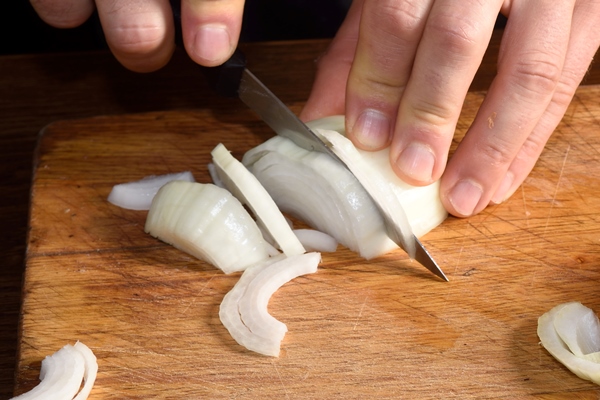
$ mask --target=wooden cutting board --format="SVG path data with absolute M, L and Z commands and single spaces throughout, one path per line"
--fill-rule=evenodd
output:
M 33 184 L 17 383 L 18 394 L 36 386 L 41 360 L 64 345 L 79 340 L 88 345 L 98 357 L 99 374 L 90 399 L 207 398 L 281 399 L 382 398 L 430 399 L 449 398 L 483 398 L 598 399 L 600 388 L 571 374 L 541 347 L 536 333 L 537 317 L 559 303 L 575 300 L 600 311 L 600 87 L 582 87 L 529 178 L 510 200 L 469 219 L 450 218 L 421 240 L 451 280 L 446 284 L 398 251 L 367 262 L 344 248 L 324 256 L 318 273 L 293 280 L 280 289 L 270 301 L 269 311 L 288 326 L 279 359 L 254 354 L 237 345 L 218 320 L 219 303 L 239 278 L 237 274 L 227 275 L 143 233 L 146 212 L 123 210 L 106 202 L 112 185 L 152 175 L 191 170 L 199 182 L 208 182 L 209 150 L 222 141 L 239 159 L 245 151 L 272 136 L 268 129 L 238 103 L 216 100 L 212 109 L 107 117 L 58 122 L 46 128 L 40 136 Z M 484 95 L 472 92 L 467 99 L 456 137 L 463 136 Z M 302 104 L 291 104 L 296 112 Z

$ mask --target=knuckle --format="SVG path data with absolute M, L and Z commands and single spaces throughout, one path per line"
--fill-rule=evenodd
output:
M 396 36 L 401 36 L 404 34 L 416 31 L 423 20 L 422 10 L 420 6 L 413 1 L 387 1 L 375 7 L 376 13 L 374 16 L 374 21 L 376 21 L 384 27 L 389 27 L 394 30 L 390 33 L 395 33 Z
M 559 64 L 560 57 L 539 54 L 532 57 L 522 57 L 521 60 L 517 61 L 513 72 L 513 78 L 515 83 L 527 94 L 532 94 L 537 98 L 538 95 L 546 95 L 553 92 L 561 78 L 562 70 L 562 65 Z
M 437 39 L 441 41 L 440 46 L 447 51 L 457 54 L 469 55 L 477 45 L 477 39 L 480 35 L 480 28 L 479 24 L 471 19 L 464 18 L 446 14 L 438 14 L 430 17 L 428 21 L 427 29 L 432 31 Z
M 412 110 L 413 114 L 417 120 L 425 123 L 425 124 L 438 127 L 446 125 L 455 118 L 455 111 L 452 110 L 442 105 L 432 102 L 422 100 L 412 106 Z
M 137 24 L 133 25 L 123 25 L 115 28 L 111 35 L 111 44 L 112 48 L 122 53 L 132 55 L 151 53 L 161 46 L 165 37 L 165 31 L 163 27 L 153 24 L 148 24 L 140 25 Z
M 478 150 L 480 155 L 484 158 L 486 164 L 493 168 L 501 168 L 511 163 L 514 157 L 511 148 L 510 144 L 504 141 L 499 140 L 492 142 L 486 142 L 485 145 L 479 146 Z

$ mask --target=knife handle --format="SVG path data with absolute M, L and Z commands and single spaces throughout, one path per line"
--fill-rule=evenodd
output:
M 239 88 L 243 72 L 246 67 L 246 59 L 244 54 L 238 49 L 236 49 L 232 56 L 224 63 L 222 65 L 214 67 L 200 67 L 203 71 L 213 89 L 219 94 L 226 97 L 238 97 Z
M 220 95 L 227 97 L 238 97 L 238 92 L 243 72 L 246 66 L 246 59 L 244 54 L 237 48 L 232 56 L 226 62 L 219 66 L 213 67 L 208 67 L 200 66 L 204 74 L 207 78 L 212 88 Z M 169 0 L 173 13 L 175 29 L 176 45 L 183 47 L 182 31 L 181 26 L 181 0 Z

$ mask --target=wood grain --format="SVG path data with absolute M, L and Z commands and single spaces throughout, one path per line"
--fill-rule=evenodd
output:
M 100 370 L 93 399 L 176 398 L 398 398 L 417 399 L 458 398 L 561 398 L 598 399 L 599 387 L 573 376 L 540 346 L 536 333 L 537 317 L 558 303 L 575 300 L 600 311 L 599 289 L 600 177 L 599 162 L 600 86 L 582 87 L 529 178 L 509 201 L 467 220 L 450 218 L 421 240 L 451 279 L 444 284 L 399 251 L 366 262 L 344 248 L 324 256 L 319 272 L 292 281 L 275 294 L 268 306 L 272 314 L 289 326 L 279 358 L 268 358 L 244 350 L 231 339 L 217 317 L 220 301 L 237 279 L 142 233 L 146 212 L 125 211 L 106 202 L 111 186 L 148 175 L 191 170 L 199 181 L 209 181 L 206 167 L 211 149 L 221 141 L 238 157 L 272 133 L 237 101 L 214 99 L 208 109 L 147 113 L 57 122 L 44 130 L 37 153 L 33 185 L 17 384 L 19 394 L 36 385 L 41 358 L 78 339 L 92 348 L 99 360 Z M 470 93 L 458 128 L 457 141 L 463 135 L 483 98 L 483 93 Z M 303 103 L 290 102 L 296 112 Z

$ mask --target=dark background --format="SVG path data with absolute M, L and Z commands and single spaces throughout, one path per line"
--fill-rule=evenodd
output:
M 344 18 L 351 0 L 246 0 L 244 19 L 241 38 L 241 42 L 324 38 L 333 37 Z M 107 48 L 96 14 L 81 27 L 69 29 L 58 29 L 50 27 L 41 21 L 27 0 L 4 0 L 0 17 L 0 55 L 95 50 Z M 501 16 L 496 26 L 503 26 L 506 20 Z
M 256 41 L 285 40 L 332 37 L 343 20 L 350 0 L 246 0 L 245 11 L 241 41 Z M 96 50 L 106 48 L 101 29 L 96 14 L 81 27 L 69 29 L 58 29 L 48 26 L 39 18 L 27 0 L 4 0 L 0 17 L 0 54 L 18 54 Z

